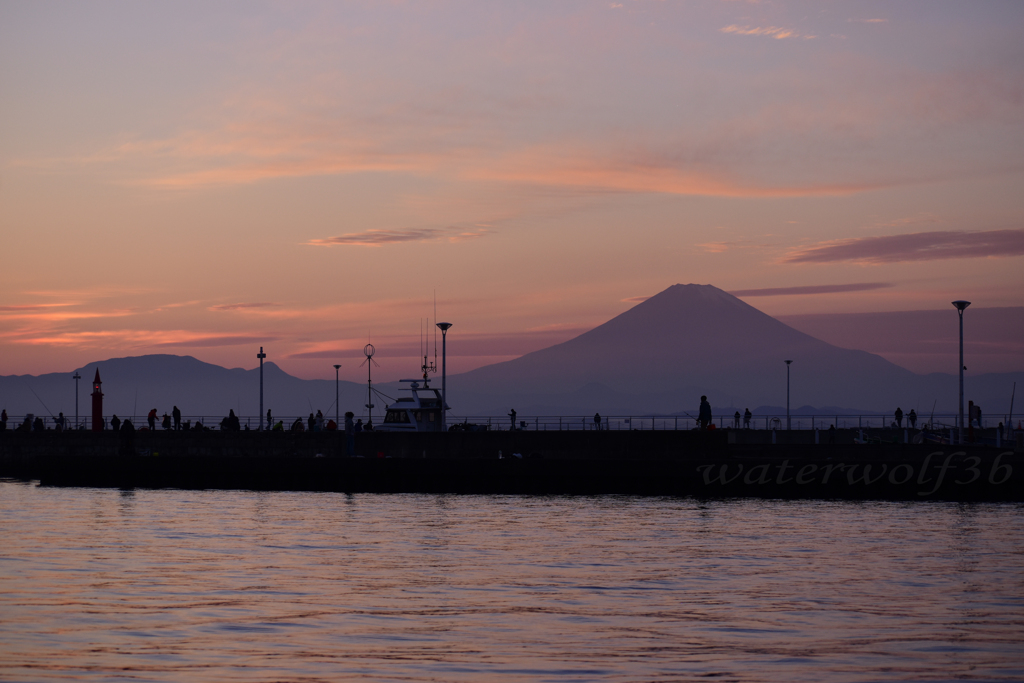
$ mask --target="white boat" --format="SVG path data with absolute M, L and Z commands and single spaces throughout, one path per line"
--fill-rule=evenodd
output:
M 398 380 L 403 383 L 408 383 L 409 387 L 400 390 L 410 392 L 411 396 L 398 398 L 395 402 L 387 406 L 383 423 L 374 428 L 379 431 L 406 432 L 442 432 L 442 398 L 440 390 L 429 386 L 429 381 L 425 374 L 423 379 L 418 380 L 406 379 Z

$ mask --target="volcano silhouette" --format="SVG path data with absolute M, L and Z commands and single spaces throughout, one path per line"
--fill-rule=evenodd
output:
M 792 360 L 792 404 L 874 407 L 917 404 L 921 377 L 872 353 L 836 347 L 792 328 L 712 285 L 676 284 L 605 323 L 567 342 L 449 378 L 449 390 L 468 392 L 486 404 L 485 395 L 502 393 L 528 401 L 545 403 L 544 396 L 559 397 L 558 404 L 564 404 L 568 394 L 591 395 L 599 405 L 612 394 L 630 395 L 630 404 L 646 403 L 642 396 L 655 397 L 664 410 L 666 397 L 678 394 L 678 405 L 693 409 L 704 393 L 717 405 L 785 405 L 786 359 Z

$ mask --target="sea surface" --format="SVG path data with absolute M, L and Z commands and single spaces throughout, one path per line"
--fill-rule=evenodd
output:
M 675 498 L 465 496 L 53 488 L 0 480 L 0 679 L 7 681 L 677 681 L 859 681 L 1024 680 L 1024 505 L 984 504 L 728 500 L 707 502 Z

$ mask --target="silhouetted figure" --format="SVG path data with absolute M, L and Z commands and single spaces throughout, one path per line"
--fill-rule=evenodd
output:
M 982 422 L 982 410 L 978 404 L 974 404 L 973 411 L 971 415 L 971 419 L 976 425 L 979 429 L 983 429 Z
M 309 432 L 315 432 L 315 418 L 313 413 L 310 413 L 307 420 L 308 428 Z
M 836 439 L 836 429 L 834 424 L 831 424 L 828 430 L 828 444 L 834 444 Z
M 304 432 L 305 428 L 303 423 L 302 418 L 296 418 L 291 427 L 291 431 L 296 432 Z
M 6 428 L 6 424 L 8 420 L 8 416 L 5 408 L 0 413 L 0 421 L 4 426 L 4 428 Z
M 912 429 L 916 428 L 917 415 L 915 410 L 913 408 L 908 415 L 908 421 L 911 428 Z
M 740 428 L 740 424 L 741 416 L 738 410 L 737 410 L 734 415 L 734 428 L 738 429 Z
M 894 414 L 895 418 L 895 422 L 898 429 L 902 426 L 903 412 L 898 406 Z
M 157 410 L 154 408 L 149 411 L 147 418 L 148 423 L 150 431 L 155 431 L 155 427 L 157 416 Z
M 345 413 L 344 429 L 346 440 L 346 454 L 351 458 L 354 454 L 354 413 L 350 411 Z
M 324 418 L 322 412 L 317 409 L 315 426 L 317 432 L 323 431 L 324 427 Z
M 702 395 L 699 409 L 698 420 L 701 430 L 706 430 L 712 419 L 712 412 L 711 407 L 707 399 L 706 395 Z
M 599 413 L 595 413 L 595 414 L 594 418 L 593 418 L 596 430 L 600 431 L 601 427 L 602 421 L 601 417 Z
M 119 431 L 121 423 L 121 420 L 114 414 L 111 419 L 111 427 L 113 431 Z
M 359 433 L 363 431 L 364 427 L 363 423 L 361 419 L 357 419 L 355 423 L 353 428 L 355 433 Z
M 750 423 L 752 418 L 752 414 L 747 407 L 744 412 L 744 429 L 750 429 Z
M 135 430 L 134 426 L 130 419 L 125 419 L 120 426 L 120 432 L 125 433 L 133 433 Z
M 175 405 L 172 410 L 172 416 L 174 424 L 174 430 L 181 430 L 181 413 L 178 407 Z
M 54 419 L 56 431 L 61 432 L 65 429 L 66 425 L 66 419 L 61 411 L 58 416 L 58 417 Z
M 268 408 L 266 416 L 266 424 L 268 429 L 272 429 L 274 427 L 274 423 L 272 417 L 271 410 Z
M 239 431 L 241 430 L 239 418 L 234 414 L 233 409 L 229 409 L 229 416 L 223 419 L 220 425 L 222 431 Z
M 511 426 L 510 431 L 514 431 L 516 428 L 516 414 L 517 414 L 515 409 L 511 409 L 511 411 L 508 415 L 511 421 Z
M 171 419 L 169 415 L 165 413 L 162 418 L 161 426 L 163 430 L 170 430 L 171 426 Z
M 195 431 L 204 431 L 204 426 L 200 420 L 197 420 L 195 424 L 191 427 Z
M 33 423 L 33 431 L 38 432 L 45 432 L 45 425 L 41 417 L 36 417 Z

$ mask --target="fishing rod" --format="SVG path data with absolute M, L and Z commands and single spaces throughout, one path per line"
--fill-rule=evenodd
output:
M 32 387 L 28 385 L 30 390 L 36 397 L 43 406 L 50 416 L 50 417 L 55 419 L 53 414 Z

